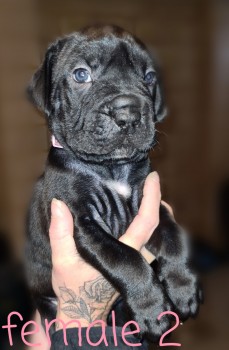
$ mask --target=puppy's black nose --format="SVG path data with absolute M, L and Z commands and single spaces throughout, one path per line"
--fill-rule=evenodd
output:
M 112 102 L 112 109 L 114 118 L 117 125 L 123 129 L 127 129 L 134 128 L 140 123 L 141 118 L 141 114 L 139 110 L 139 102 L 136 97 L 132 96 L 119 96 L 121 97 L 116 97 Z
M 141 116 L 140 112 L 132 112 L 128 110 L 120 112 L 119 112 L 115 114 L 115 121 L 117 125 L 123 129 L 134 127 L 138 126 L 140 122 Z

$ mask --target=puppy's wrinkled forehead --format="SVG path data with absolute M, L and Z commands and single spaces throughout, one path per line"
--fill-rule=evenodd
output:
M 75 33 L 63 39 L 59 46 L 57 65 L 64 64 L 67 69 L 74 69 L 76 64 L 85 64 L 92 69 L 98 69 L 102 67 L 104 71 L 109 72 L 109 68 L 112 67 L 112 70 L 117 69 L 119 73 L 124 72 L 129 68 L 139 74 L 153 68 L 152 65 L 152 61 L 143 44 L 128 33 L 117 27 L 102 27 L 98 29 L 98 27 L 91 27 L 78 33 Z
M 141 41 L 119 27 L 111 26 L 97 26 L 93 27 L 89 27 L 80 31 L 58 39 L 49 46 L 41 65 L 34 75 L 28 88 L 28 96 L 37 107 L 44 112 L 47 117 L 51 115 L 56 117 L 60 110 L 69 100 L 68 109 L 75 113 L 80 103 L 84 103 L 91 96 L 97 96 L 101 101 L 114 98 L 120 95 L 126 95 L 131 94 L 138 97 L 153 110 L 153 121 L 160 121 L 165 117 L 165 112 L 158 68 Z M 50 118 L 48 123 L 51 125 Z M 80 100 L 84 97 L 83 101 Z

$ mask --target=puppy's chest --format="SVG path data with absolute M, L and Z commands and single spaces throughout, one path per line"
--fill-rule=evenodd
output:
M 94 191 L 90 196 L 90 208 L 91 214 L 96 221 L 107 233 L 111 234 L 116 237 L 118 237 L 123 234 L 136 214 L 138 210 L 140 193 L 139 188 L 131 186 L 128 182 L 124 181 L 116 180 L 104 180 Z
M 107 180 L 106 182 L 105 180 L 105 185 L 109 188 L 110 188 L 114 191 L 120 196 L 122 197 L 127 201 L 131 198 L 132 192 L 132 190 L 130 184 L 117 180 Z

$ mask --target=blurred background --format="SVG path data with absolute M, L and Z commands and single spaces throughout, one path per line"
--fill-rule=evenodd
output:
M 229 237 L 229 94 L 229 1 L 224 0 L 65 0 L 0 0 L 0 324 L 6 324 L 7 314 L 13 310 L 21 311 L 25 318 L 30 318 L 30 305 L 19 263 L 23 255 L 25 232 L 24 218 L 33 186 L 38 176 L 42 173 L 49 146 L 49 136 L 44 119 L 26 100 L 24 91 L 29 80 L 40 63 L 47 45 L 58 36 L 77 30 L 83 26 L 96 23 L 115 24 L 123 27 L 138 36 L 154 53 L 161 64 L 166 97 L 169 113 L 167 120 L 158 127 L 158 144 L 151 153 L 153 166 L 160 174 L 164 199 L 168 201 L 174 209 L 177 221 L 189 231 L 194 241 L 196 265 L 202 276 L 205 294 L 205 302 L 196 321 L 189 321 L 173 333 L 173 340 L 181 342 L 183 349 L 208 350 L 228 348 L 227 341 L 229 310 L 229 269 L 228 265 Z M 6 331 L 0 329 L 0 344 L 5 339 Z M 15 341 L 15 348 L 23 350 L 23 345 Z M 6 341 L 1 349 L 9 349 Z

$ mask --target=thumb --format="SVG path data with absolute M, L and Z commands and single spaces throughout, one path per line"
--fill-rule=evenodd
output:
M 143 192 L 143 196 L 139 211 L 127 230 L 119 239 L 119 240 L 128 245 L 140 251 L 142 248 L 148 241 L 159 222 L 159 210 L 161 197 L 159 176 L 155 171 L 147 176 L 144 187 Z
M 52 257 L 53 265 L 55 265 L 55 262 L 66 261 L 70 259 L 72 260 L 72 257 L 76 256 L 77 253 L 73 236 L 73 219 L 70 211 L 65 203 L 54 198 L 51 203 L 51 220 L 49 232 L 50 242 L 52 253 Z

